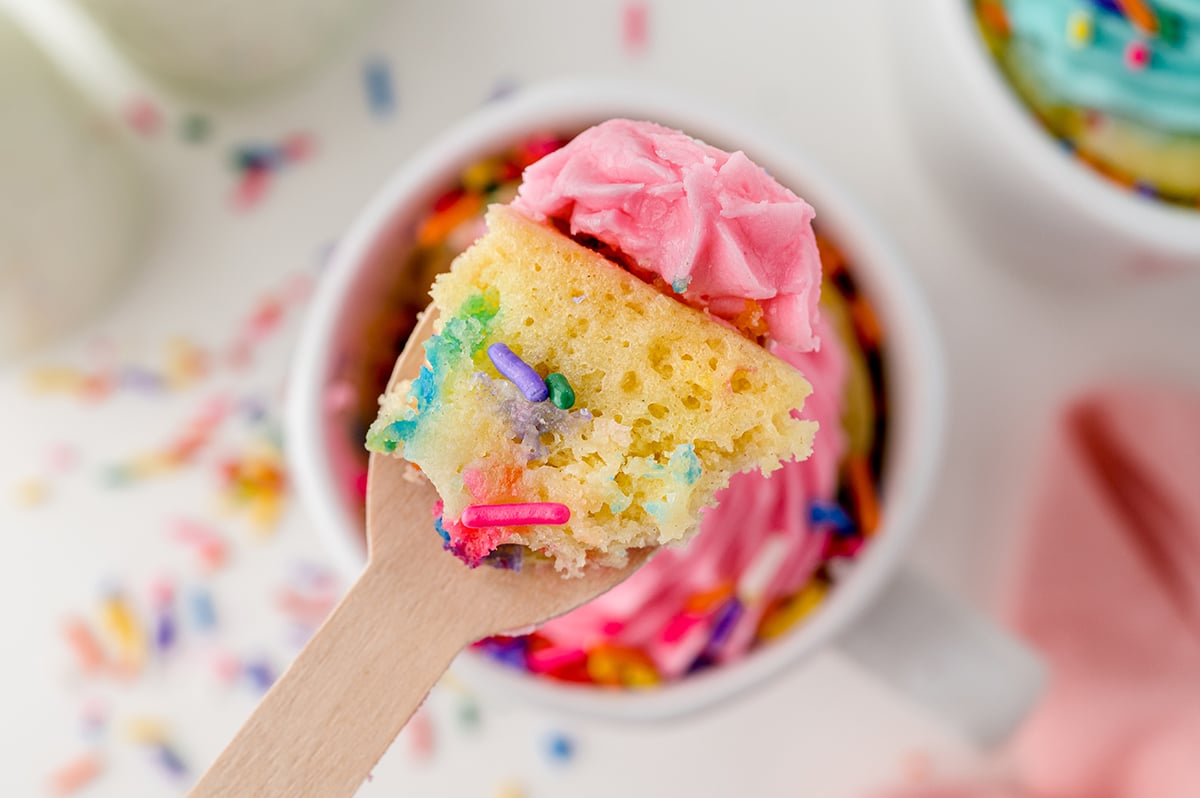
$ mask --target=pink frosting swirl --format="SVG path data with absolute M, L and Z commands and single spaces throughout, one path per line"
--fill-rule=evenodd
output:
M 806 400 L 802 416 L 819 422 L 818 442 L 808 460 L 788 463 L 767 478 L 756 472 L 737 474 L 719 498 L 719 504 L 705 513 L 700 532 L 685 547 L 666 549 L 627 581 L 589 603 L 544 625 L 538 632 L 564 650 L 586 649 L 605 642 L 643 650 L 666 679 L 681 676 L 709 642 L 714 621 L 710 618 L 685 628 L 689 600 L 726 582 L 745 587 L 747 575 L 765 555 L 774 560 L 756 594 L 746 599 L 743 613 L 714 656 L 723 662 L 742 656 L 751 648 L 759 621 L 772 600 L 795 593 L 809 581 L 822 560 L 828 531 L 810 528 L 807 511 L 810 501 L 832 501 L 836 495 L 839 466 L 848 444 L 840 422 L 848 372 L 847 356 L 829 323 L 820 319 L 815 326 L 825 343 L 818 352 L 801 353 L 776 346 L 775 353 L 799 369 L 812 383 L 815 391 Z
M 537 221 L 560 220 L 568 224 L 572 235 L 592 236 L 632 260 L 638 268 L 658 275 L 689 303 L 706 308 L 716 316 L 732 320 L 746 311 L 746 299 L 760 304 L 769 337 L 791 350 L 808 352 L 818 344 L 813 330 L 820 285 L 820 261 L 812 228 L 813 208 L 739 152 L 729 154 L 679 132 L 648 122 L 613 119 L 582 132 L 565 146 L 526 168 L 514 207 Z

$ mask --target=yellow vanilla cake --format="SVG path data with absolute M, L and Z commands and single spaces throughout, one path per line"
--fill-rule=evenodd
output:
M 415 381 L 402 383 L 383 398 L 380 415 L 369 433 L 368 448 L 397 455 L 417 465 L 437 488 L 443 503 L 437 526 L 449 549 L 472 565 L 503 547 L 518 543 L 553 560 L 560 571 L 575 575 L 589 561 L 621 565 L 629 549 L 681 541 L 698 528 L 700 513 L 736 472 L 757 469 L 765 473 L 809 454 L 816 425 L 797 416 L 810 387 L 798 371 L 730 327 L 652 287 L 593 250 L 504 206 L 494 206 L 488 213 L 488 233 L 454 261 L 451 271 L 438 277 L 431 294 L 440 317 L 426 349 L 427 363 Z

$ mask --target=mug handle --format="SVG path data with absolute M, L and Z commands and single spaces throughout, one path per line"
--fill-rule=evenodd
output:
M 944 718 L 977 744 L 988 749 L 1002 742 L 1019 726 L 1042 692 L 1047 674 L 1043 661 L 1031 650 L 963 603 L 934 587 L 908 569 L 901 569 L 864 614 L 837 639 L 836 647 L 882 681 Z

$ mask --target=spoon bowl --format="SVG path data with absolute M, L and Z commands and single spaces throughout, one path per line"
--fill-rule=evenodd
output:
M 252 795 L 258 798 L 351 797 L 457 654 L 472 642 L 490 635 L 526 629 L 572 610 L 623 581 L 650 557 L 651 550 L 633 551 L 625 568 L 590 567 L 582 578 L 564 579 L 548 564 L 536 564 L 520 571 L 486 567 L 470 568 L 447 552 L 431 527 L 437 492 L 425 478 L 398 458 L 372 453 L 369 467 L 367 498 L 368 562 L 362 575 L 190 794 L 194 798 Z M 437 313 L 427 308 L 397 361 L 388 387 L 415 377 L 424 361 L 423 343 L 431 336 Z

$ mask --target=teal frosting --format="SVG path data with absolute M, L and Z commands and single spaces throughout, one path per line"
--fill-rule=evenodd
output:
M 424 426 L 421 422 L 437 407 L 441 389 L 448 373 L 464 361 L 470 361 L 483 347 L 489 335 L 489 325 L 499 311 L 499 301 L 494 291 L 474 295 L 465 302 L 456 315 L 446 320 L 440 333 L 433 336 L 424 343 L 427 365 L 422 366 L 407 395 L 415 401 L 415 407 L 406 408 L 399 418 L 378 418 L 368 432 L 366 445 L 369 450 L 389 453 L 394 452 L 401 442 L 412 443 Z
M 1157 0 L 1148 3 L 1160 18 L 1160 35 L 1148 37 L 1117 12 L 1104 7 L 1108 4 L 1074 0 L 1005 0 L 1012 32 L 1009 57 L 1021 59 L 1024 70 L 1037 76 L 1045 89 L 1066 103 L 1136 120 L 1167 132 L 1187 135 L 1200 133 L 1200 0 Z M 1075 12 L 1091 15 L 1093 36 L 1087 43 L 1073 43 L 1068 35 L 1068 23 Z M 1138 71 L 1126 65 L 1126 49 L 1135 40 L 1145 40 L 1152 53 L 1147 67 Z

